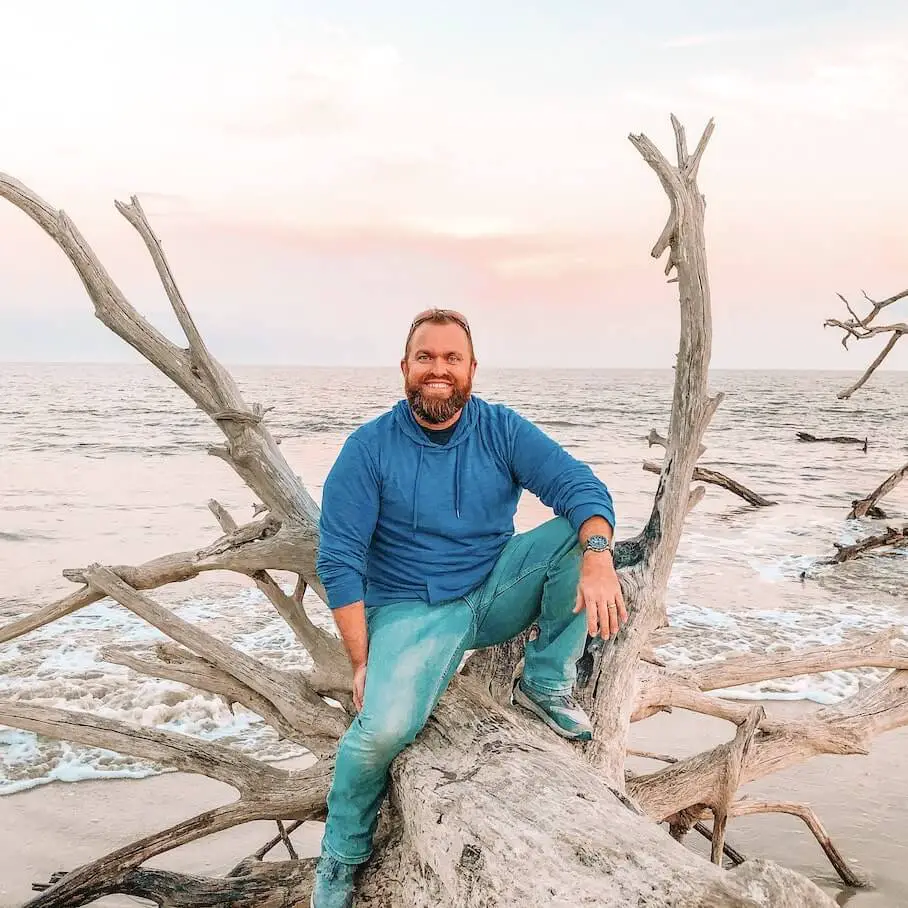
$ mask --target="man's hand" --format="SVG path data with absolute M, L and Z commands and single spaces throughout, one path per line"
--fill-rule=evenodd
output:
M 353 680 L 353 700 L 354 706 L 357 712 L 361 711 L 363 706 L 367 667 L 366 662 L 362 664 L 354 667 Z
M 588 631 L 591 636 L 601 636 L 603 640 L 616 635 L 628 618 L 611 552 L 601 552 L 587 551 L 582 556 L 582 566 L 574 615 L 586 608 Z

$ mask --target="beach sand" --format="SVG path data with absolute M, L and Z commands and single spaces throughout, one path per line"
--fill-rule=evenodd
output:
M 773 799 L 808 802 L 816 811 L 845 858 L 873 879 L 874 889 L 845 891 L 815 840 L 797 818 L 773 814 L 731 821 L 727 841 L 748 856 L 772 859 L 807 874 L 848 908 L 896 908 L 908 902 L 908 728 L 878 738 L 869 756 L 821 757 L 747 787 L 746 791 Z M 233 790 L 219 782 L 178 772 L 137 780 L 108 780 L 51 784 L 0 799 L 0 908 L 17 908 L 32 896 L 31 882 L 46 881 L 53 872 L 78 866 L 134 839 L 234 798 Z M 153 866 L 201 874 L 221 875 L 276 834 L 274 823 L 257 822 L 213 836 L 153 860 Z M 632 747 L 684 756 L 728 738 L 731 726 L 719 720 L 679 712 L 652 718 L 633 727 Z M 293 835 L 300 856 L 317 855 L 322 825 L 309 822 Z M 766 706 L 776 714 L 797 715 L 811 708 L 808 704 L 773 702 Z M 114 896 L 95 903 L 109 907 L 147 904 L 134 899 Z M 649 770 L 658 764 L 634 759 L 634 767 Z M 699 835 L 691 834 L 690 845 L 700 850 Z M 286 856 L 279 846 L 271 855 L 279 860 Z M 305 765 L 302 761 L 284 761 L 280 766 Z

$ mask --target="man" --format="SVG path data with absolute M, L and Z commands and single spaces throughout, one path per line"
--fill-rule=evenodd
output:
M 539 636 L 527 645 L 523 676 L 514 688 L 513 699 L 567 739 L 590 740 L 592 726 L 571 695 L 587 632 L 609 638 L 627 618 L 610 550 L 615 520 L 611 494 L 594 474 L 528 421 L 507 407 L 489 404 L 471 395 L 476 363 L 469 323 L 458 311 L 433 309 L 419 314 L 412 322 L 401 363 L 407 399 L 350 435 L 324 484 L 317 569 L 353 668 L 353 697 L 357 715 L 339 744 L 325 832 L 312 900 L 313 908 L 350 908 L 356 868 L 367 860 L 391 762 L 420 732 L 467 651 L 507 641 L 537 622 Z M 531 490 L 559 516 L 532 531 L 514 536 L 513 520 L 521 491 Z

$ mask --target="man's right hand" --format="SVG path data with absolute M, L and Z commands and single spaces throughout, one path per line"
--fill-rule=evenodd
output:
M 353 700 L 354 706 L 357 712 L 361 711 L 363 706 L 367 666 L 365 662 L 361 665 L 354 668 L 353 681 Z
M 361 600 L 332 610 L 332 614 L 340 633 L 353 670 L 353 704 L 358 713 L 363 706 L 366 676 L 366 668 L 368 648 L 368 638 L 367 623 L 364 603 Z

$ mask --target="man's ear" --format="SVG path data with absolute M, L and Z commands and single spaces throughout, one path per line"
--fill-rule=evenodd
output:
M 407 362 L 404 357 L 400 362 L 401 372 L 404 378 L 407 379 Z
M 477 360 L 474 358 L 471 365 L 471 382 L 475 375 L 478 364 Z

